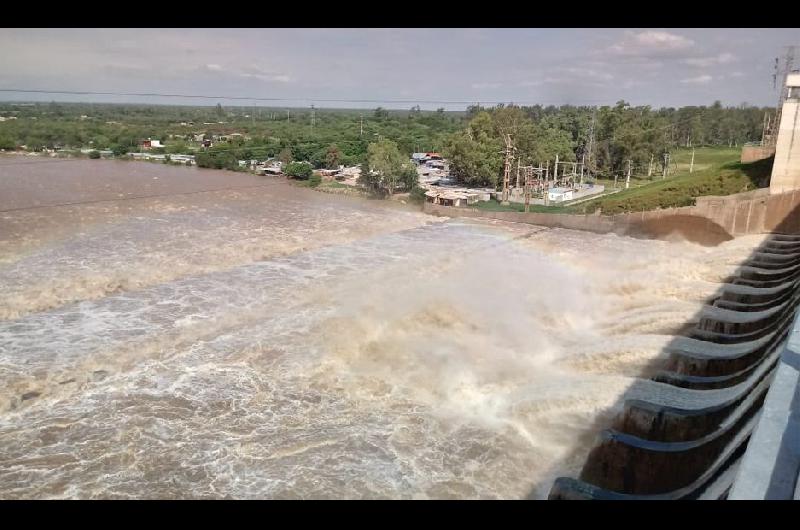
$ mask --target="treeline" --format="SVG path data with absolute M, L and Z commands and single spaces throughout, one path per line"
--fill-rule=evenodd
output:
M 202 158 L 214 167 L 233 167 L 237 159 L 277 157 L 282 152 L 291 153 L 291 159 L 310 162 L 316 168 L 329 167 L 333 164 L 355 165 L 363 162 L 367 156 L 369 144 L 384 138 L 392 139 L 402 152 L 441 150 L 446 136 L 463 126 L 465 112 L 423 111 L 416 107 L 407 111 L 336 109 L 315 109 L 313 127 L 311 109 L 288 109 L 273 109 L 253 107 L 199 107 L 93 104 L 43 103 L 26 106 L 0 103 L 0 116 L 17 117 L 0 123 L 0 148 L 12 149 L 23 145 L 35 150 L 59 148 L 87 148 L 110 149 L 117 153 L 137 151 L 141 141 L 148 138 L 157 139 L 165 144 L 164 153 L 192 152 L 198 148 L 193 135 L 202 134 L 207 138 L 236 132 L 245 135 L 249 140 L 236 139 L 217 143 Z
M 452 173 L 464 184 L 496 185 L 501 177 L 505 134 L 510 134 L 522 165 L 552 162 L 557 154 L 562 161 L 585 161 L 593 175 L 601 177 L 623 172 L 629 161 L 634 168 L 649 168 L 659 172 L 665 153 L 679 146 L 736 145 L 760 139 L 765 109 L 747 106 L 723 107 L 718 101 L 710 106 L 653 109 L 647 106 L 633 107 L 622 101 L 611 107 L 501 105 L 490 108 L 471 106 L 466 112 L 422 111 L 418 106 L 406 111 L 391 110 L 319 109 L 313 110 L 248 107 L 205 107 L 56 103 L 0 104 L 0 116 L 8 118 L 0 124 L 0 149 L 13 149 L 23 145 L 32 150 L 54 147 L 108 149 L 119 155 L 138 150 L 141 140 L 149 138 L 162 140 L 164 153 L 196 153 L 199 166 L 236 169 L 240 160 L 278 158 L 286 162 L 305 161 L 317 169 L 365 163 L 370 145 L 385 139 L 392 140 L 404 157 L 416 151 L 441 151 L 450 160 Z M 206 150 L 200 148 L 195 136 L 206 138 L 233 133 L 243 134 Z
M 447 137 L 443 154 L 450 159 L 452 174 L 461 182 L 472 185 L 496 185 L 502 177 L 506 133 L 511 135 L 516 157 L 522 165 L 552 164 L 557 154 L 560 161 L 584 162 L 594 176 L 605 177 L 624 171 L 630 161 L 631 166 L 646 171 L 660 169 L 666 161 L 663 155 L 680 146 L 737 146 L 749 141 L 760 141 L 765 109 L 742 105 L 738 107 L 724 107 L 717 101 L 711 106 L 653 109 L 648 106 L 633 107 L 622 100 L 613 106 L 587 107 L 565 106 L 536 106 L 526 107 L 501 105 L 489 108 L 474 106 L 468 108 L 466 128 Z

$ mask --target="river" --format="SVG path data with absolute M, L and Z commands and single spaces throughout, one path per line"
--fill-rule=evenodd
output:
M 662 356 L 661 349 L 687 325 L 723 280 L 762 239 L 751 235 L 708 248 L 681 241 L 655 241 L 489 221 L 436 218 L 402 206 L 299 189 L 271 177 L 143 163 L 85 160 L 64 162 L 4 156 L 0 160 L 0 482 L 0 498 L 544 498 L 555 476 L 577 473 L 597 431 L 619 408 L 623 393 Z

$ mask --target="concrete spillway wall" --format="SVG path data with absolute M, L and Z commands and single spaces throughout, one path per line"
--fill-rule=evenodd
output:
M 769 233 L 777 231 L 796 233 L 800 232 L 800 218 L 788 215 L 800 204 L 800 190 L 780 194 L 770 195 L 766 189 L 734 195 L 719 197 L 698 197 L 694 206 L 683 207 L 614 215 L 589 214 L 583 215 L 547 213 L 501 212 L 485 211 L 472 208 L 457 208 L 425 203 L 424 211 L 429 214 L 454 217 L 479 217 L 544 226 L 583 230 L 599 233 L 617 233 L 621 235 L 652 237 L 664 237 L 674 232 L 701 244 L 717 244 L 738 235 Z

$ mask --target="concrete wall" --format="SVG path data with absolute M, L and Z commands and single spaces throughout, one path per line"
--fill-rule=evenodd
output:
M 741 163 L 749 163 L 768 158 L 775 153 L 775 147 L 773 146 L 746 145 L 742 147 L 741 158 Z
M 677 233 L 690 240 L 703 244 L 717 244 L 738 235 L 767 233 L 775 231 L 800 234 L 800 190 L 772 195 L 766 189 L 751 192 L 722 197 L 698 197 L 695 206 L 672 208 L 610 216 L 597 214 L 579 215 L 547 213 L 501 212 L 484 211 L 472 208 L 456 208 L 425 203 L 423 210 L 429 214 L 454 217 L 473 217 L 589 231 L 593 232 L 648 237 L 666 237 L 673 233 Z

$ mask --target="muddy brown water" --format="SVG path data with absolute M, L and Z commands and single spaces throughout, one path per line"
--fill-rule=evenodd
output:
M 299 189 L 270 177 L 142 163 L 85 160 L 34 164 L 31 156 L 0 158 L 0 210 L 0 238 L 0 498 L 494 498 L 545 497 L 555 475 L 576 474 L 597 427 L 613 415 L 620 396 L 743 258 L 761 238 L 741 238 L 710 248 L 679 241 L 653 241 L 497 222 L 437 218 L 378 202 Z

